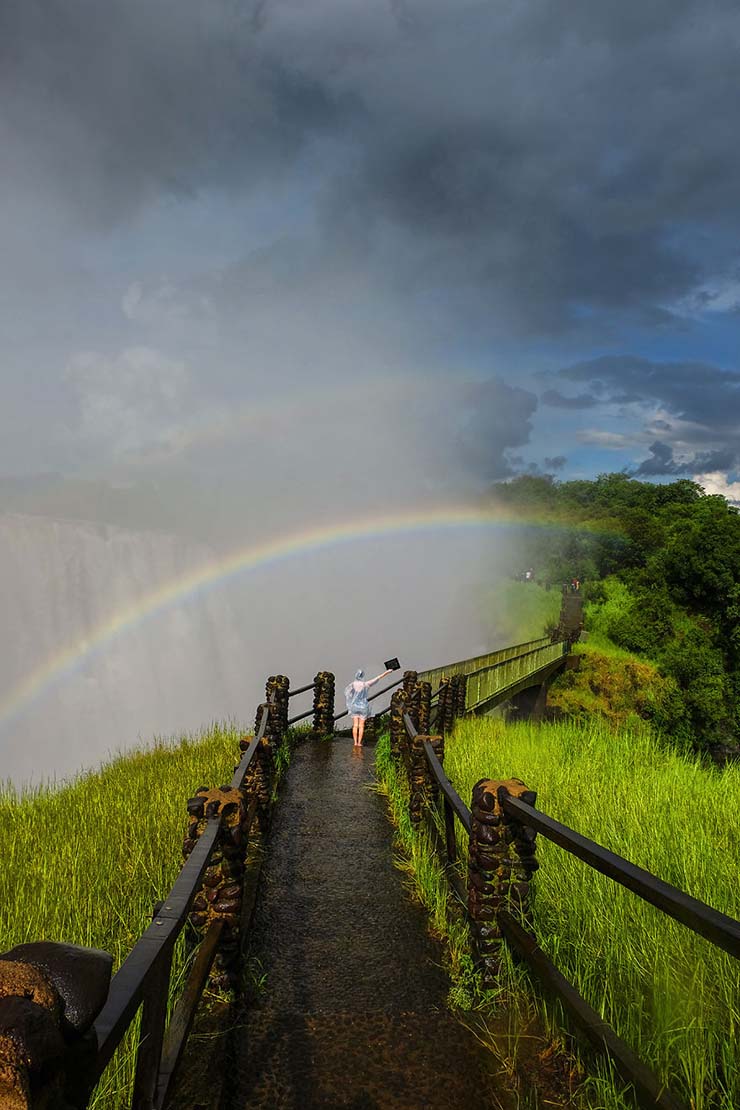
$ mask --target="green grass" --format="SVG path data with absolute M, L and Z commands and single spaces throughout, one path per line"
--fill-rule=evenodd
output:
M 561 604 L 561 591 L 557 588 L 547 589 L 533 582 L 501 581 L 493 589 L 483 591 L 479 603 L 481 617 L 491 641 L 503 645 L 522 643 L 543 636 L 543 629 L 557 626 Z
M 578 1105 L 569 1101 L 569 1096 L 580 1083 L 578 1069 L 567 1079 L 564 1073 L 571 1064 L 563 1051 L 562 1036 L 553 1036 L 540 1020 L 532 1001 L 532 990 L 523 967 L 514 963 L 505 952 L 506 973 L 497 989 L 483 989 L 475 970 L 466 916 L 453 894 L 424 822 L 415 829 L 409 818 L 407 777 L 390 756 L 389 737 L 386 733 L 379 738 L 376 748 L 377 790 L 386 796 L 391 820 L 396 827 L 395 864 L 406 875 L 408 888 L 428 911 L 431 932 L 444 943 L 447 955 L 446 968 L 451 981 L 447 1004 L 495 1056 L 503 1083 L 521 1109 L 542 1110 L 549 1106 Z M 460 841 L 460 859 L 467 858 L 467 846 Z M 542 1064 L 546 1056 L 550 1064 Z
M 518 777 L 538 791 L 538 807 L 580 832 L 721 911 L 740 919 L 737 861 L 740 856 L 740 768 L 712 770 L 658 742 L 648 728 L 635 722 L 616 731 L 598 719 L 589 724 L 507 725 L 489 718 L 460 723 L 447 745 L 445 769 L 466 802 L 477 779 Z M 542 865 L 535 878 L 535 927 L 541 945 L 568 979 L 675 1092 L 697 1110 L 732 1110 L 740 1105 L 740 975 L 737 961 L 551 843 L 538 837 L 538 856 Z M 586 1106 L 620 1110 L 633 1105 L 605 1064 L 591 1062 Z M 553 1025 L 558 1020 L 557 1007 L 546 1012 Z
M 100 948 L 114 956 L 114 973 L 149 923 L 154 904 L 166 896 L 183 864 L 182 844 L 187 822 L 186 801 L 201 785 L 218 786 L 228 782 L 239 759 L 238 740 L 241 731 L 232 725 L 215 725 L 203 733 L 121 756 L 97 772 L 83 775 L 62 788 L 42 787 L 19 793 L 6 785 L 0 792 L 0 952 L 20 943 L 47 939 Z M 137 1030 L 133 1027 L 109 1066 L 90 1105 L 98 1110 L 117 1110 L 129 1105 Z M 184 944 L 178 943 L 173 964 L 173 993 L 185 972 Z M 287 763 L 287 744 L 278 756 L 278 771 Z
M 456 912 L 443 867 L 432 847 L 428 833 L 423 825 L 415 829 L 410 820 L 408 806 L 409 794 L 407 777 L 397 766 L 390 753 L 389 736 L 387 732 L 379 737 L 376 747 L 376 771 L 378 779 L 378 791 L 386 796 L 392 821 L 397 831 L 395 864 L 408 876 L 415 892 L 429 913 L 431 926 L 434 933 L 446 942 L 449 955 L 449 970 L 453 985 L 450 997 L 451 1004 L 469 1008 L 479 1004 L 482 996 L 478 988 L 470 952 L 467 926 L 461 913 Z

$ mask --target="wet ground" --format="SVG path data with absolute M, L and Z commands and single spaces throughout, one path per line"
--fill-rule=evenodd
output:
M 490 1071 L 493 1059 L 445 1007 L 449 981 L 441 966 L 441 947 L 428 935 L 426 913 L 411 901 L 392 862 L 391 835 L 384 800 L 368 788 L 374 782 L 372 746 L 355 751 L 350 740 L 336 738 L 328 742 L 307 742 L 294 753 L 275 810 L 248 956 L 253 971 L 265 974 L 264 989 L 251 998 L 236 1043 L 227 1110 L 269 1107 L 278 1110 L 399 1110 L 500 1107 L 506 1101 Z

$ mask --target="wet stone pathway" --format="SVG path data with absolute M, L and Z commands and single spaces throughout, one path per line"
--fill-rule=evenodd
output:
M 336 738 L 330 742 L 306 743 L 295 751 L 276 804 L 248 956 L 265 975 L 264 991 L 251 998 L 236 1037 L 228 1110 L 268 1107 L 278 1110 L 405 1110 L 471 1107 L 481 1110 L 502 1105 L 491 1093 L 496 1083 L 487 1072 L 493 1059 L 445 1007 L 449 981 L 441 966 L 441 948 L 428 934 L 425 910 L 412 903 L 392 862 L 390 826 L 386 818 L 385 800 L 367 787 L 374 781 L 372 746 L 354 752 L 351 740 Z

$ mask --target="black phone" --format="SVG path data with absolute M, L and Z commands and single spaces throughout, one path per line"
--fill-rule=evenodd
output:
M 400 664 L 398 658 L 394 658 L 384 662 L 384 667 L 388 670 L 395 670 L 400 669 Z

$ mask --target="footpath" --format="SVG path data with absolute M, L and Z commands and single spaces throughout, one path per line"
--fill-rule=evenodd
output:
M 264 976 L 262 990 L 253 991 L 236 1036 L 230 1099 L 223 1110 L 376 1110 L 440 1110 L 474 1105 L 479 1110 L 505 1105 L 506 1097 L 490 1074 L 495 1060 L 445 1006 L 450 983 L 442 967 L 442 948 L 429 936 L 425 910 L 413 903 L 393 862 L 385 800 L 372 791 L 374 746 L 353 750 L 351 740 L 304 743 L 295 751 L 276 802 L 247 958 L 254 977 Z

